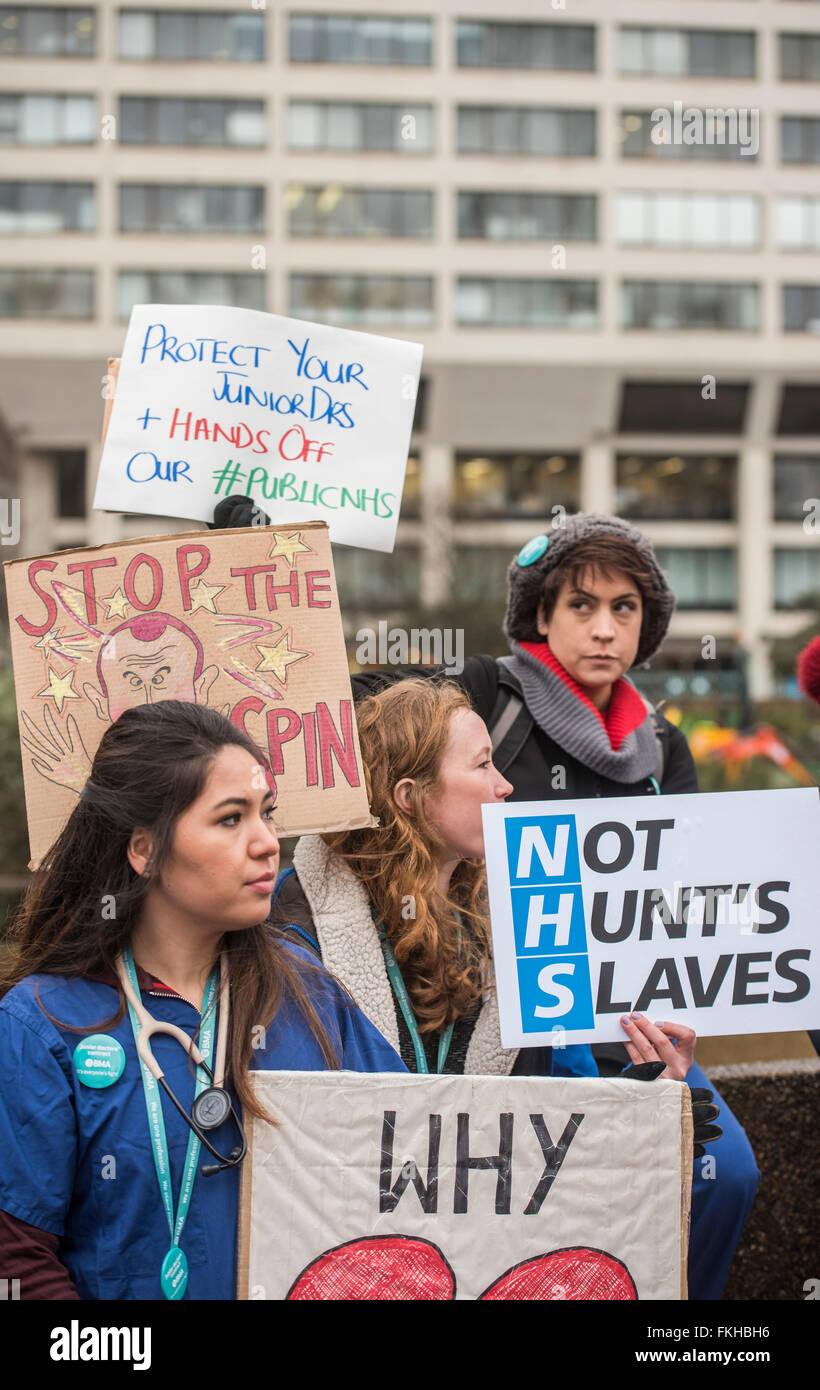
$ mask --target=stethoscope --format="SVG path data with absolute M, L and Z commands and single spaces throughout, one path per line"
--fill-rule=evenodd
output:
M 224 952 L 220 959 L 219 1032 L 214 1070 L 210 1070 L 194 1040 L 177 1025 L 156 1020 L 149 1014 L 131 983 L 122 956 L 117 959 L 117 973 L 126 996 L 141 1026 L 135 1040 L 139 1057 L 163 1089 L 179 1113 L 200 1141 L 219 1162 L 201 1167 L 202 1176 L 208 1176 L 240 1164 L 247 1153 L 247 1138 L 230 1097 L 224 1088 L 224 1078 L 229 1022 L 229 981 L 227 961 Z M 197 1066 L 202 1066 L 211 1084 L 195 1098 L 190 1116 L 173 1092 L 153 1054 L 150 1039 L 155 1033 L 165 1033 L 177 1040 Z M 206 1133 L 220 1127 L 231 1116 L 240 1139 L 225 1158 L 210 1141 Z

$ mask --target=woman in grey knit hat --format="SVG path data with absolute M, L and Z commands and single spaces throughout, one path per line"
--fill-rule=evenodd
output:
M 620 518 L 579 513 L 526 544 L 508 567 L 508 601 L 504 624 L 511 655 L 498 660 L 486 655 L 468 657 L 459 680 L 491 732 L 494 765 L 514 787 L 510 801 L 548 800 L 698 792 L 696 768 L 682 733 L 642 698 L 626 674 L 634 665 L 646 663 L 657 651 L 666 635 L 675 600 L 647 537 Z M 723 1131 L 715 1174 L 697 1162 L 694 1167 L 688 1294 L 692 1299 L 720 1299 L 734 1252 L 750 1211 L 759 1178 L 754 1156 L 742 1127 L 695 1062 L 686 1077 L 687 1085 L 712 1089 Z M 441 667 L 405 667 L 353 676 L 354 693 L 369 693 L 407 675 L 441 673 Z M 630 1021 L 626 1048 L 632 1062 L 641 1062 L 644 1039 Z M 612 1048 L 593 1049 L 603 1074 L 612 1074 Z

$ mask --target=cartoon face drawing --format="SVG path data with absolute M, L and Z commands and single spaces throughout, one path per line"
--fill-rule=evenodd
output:
M 166 613 L 154 612 L 128 619 L 112 631 L 101 644 L 97 662 L 97 687 L 88 682 L 83 688 L 85 695 L 94 705 L 100 720 L 114 723 L 125 710 L 142 704 L 171 699 L 205 703 L 208 691 L 219 673 L 215 665 L 204 667 L 203 647 L 196 633 L 182 621 Z

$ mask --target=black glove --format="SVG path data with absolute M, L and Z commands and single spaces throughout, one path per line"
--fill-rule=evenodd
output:
M 224 529 L 264 525 L 268 527 L 271 523 L 270 518 L 247 496 L 234 496 L 221 499 L 215 509 L 213 523 L 208 523 L 209 529 Z
M 715 1140 L 722 1136 L 722 1128 L 714 1123 L 719 1114 L 719 1108 L 713 1102 L 713 1093 L 705 1088 L 691 1088 L 694 1145 L 693 1156 L 698 1158 L 704 1154 L 704 1144 Z M 650 1081 L 657 1079 L 665 1068 L 665 1063 L 658 1061 L 631 1065 L 620 1074 L 627 1079 Z
M 666 1063 L 661 1061 L 654 1062 L 633 1063 L 620 1073 L 623 1078 L 636 1080 L 651 1081 L 657 1079 L 666 1068 Z
M 694 1131 L 694 1157 L 701 1157 L 704 1153 L 703 1145 L 721 1137 L 723 1133 L 721 1126 L 711 1123 L 719 1116 L 719 1108 L 713 1102 L 713 1093 L 705 1088 L 691 1088 L 692 1108 Z

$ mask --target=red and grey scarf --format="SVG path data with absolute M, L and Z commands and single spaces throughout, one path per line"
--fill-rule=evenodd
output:
M 583 765 L 617 782 L 632 783 L 654 774 L 658 763 L 658 747 L 652 713 L 631 681 L 621 676 L 613 684 L 610 701 L 605 714 L 598 711 L 588 695 L 559 662 L 547 643 L 511 641 L 513 657 L 505 664 L 519 680 L 527 707 L 539 727 L 563 749 Z

